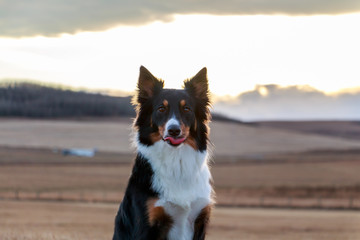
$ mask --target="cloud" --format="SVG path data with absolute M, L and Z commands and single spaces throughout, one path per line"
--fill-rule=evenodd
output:
M 297 86 L 281 87 L 277 85 L 258 85 L 254 90 L 240 94 L 234 101 L 220 101 L 214 104 L 214 111 L 224 114 L 228 116 L 244 120 L 321 120 L 360 120 L 360 115 L 359 107 L 360 105 L 360 91 L 353 93 L 340 93 L 337 95 L 327 95 L 324 93 L 308 86 Z
M 176 0 L 172 1 L 154 0 L 147 1 L 143 0 L 86 0 L 55 0 L 51 1 L 45 0 L 34 0 L 30 1 L 12 0 L 2 0 L 0 3 L 0 36 L 5 37 L 17 37 L 41 35 L 51 36 L 63 33 L 75 33 L 81 31 L 99 31 L 120 25 L 142 25 L 156 20 L 165 21 L 172 21 L 174 14 L 193 14 L 197 13 L 202 14 L 225 15 L 244 15 L 263 14 L 267 15 L 278 14 L 294 15 L 339 14 L 352 13 L 360 11 L 360 2 L 357 0 L 305 0 L 301 1 L 279 0 L 225 0 L 221 1 L 209 0 Z

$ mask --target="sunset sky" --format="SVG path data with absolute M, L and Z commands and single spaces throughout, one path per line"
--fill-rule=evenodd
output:
M 360 1 L 324 1 L 257 0 L 223 1 L 126 1 L 48 1 L 42 0 L 28 1 L 0 0 L 0 79 L 28 79 L 65 84 L 69 86 L 133 91 L 136 85 L 139 66 L 144 65 L 156 76 L 164 79 L 167 87 L 181 87 L 183 80 L 194 75 L 204 66 L 208 67 L 208 72 L 211 91 L 217 95 L 235 95 L 253 89 L 258 85 L 275 84 L 282 86 L 297 85 L 308 85 L 327 93 L 360 86 Z

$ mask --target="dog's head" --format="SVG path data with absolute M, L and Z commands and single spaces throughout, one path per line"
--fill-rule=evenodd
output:
M 138 92 L 134 100 L 137 106 L 137 117 L 134 125 L 138 132 L 138 141 L 142 144 L 149 146 L 159 141 L 165 141 L 173 147 L 177 147 L 183 144 L 187 144 L 197 150 L 202 151 L 206 150 L 208 135 L 209 108 L 210 103 L 209 98 L 207 74 L 207 69 L 203 68 L 193 77 L 184 81 L 184 89 L 163 89 L 164 81 L 155 77 L 142 65 L 140 72 L 138 83 Z

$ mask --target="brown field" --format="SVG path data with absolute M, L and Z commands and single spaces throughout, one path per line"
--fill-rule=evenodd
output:
M 339 137 L 304 131 L 296 132 L 292 129 L 276 129 L 280 126 L 254 126 L 214 122 L 212 126 L 212 140 L 215 145 L 215 151 L 212 163 L 212 172 L 214 179 L 218 206 L 214 213 L 209 239 L 360 239 L 360 141 L 353 137 Z M 126 120 L 103 122 L 90 121 L 80 122 L 73 121 L 7 120 L 2 119 L 0 123 L 0 239 L 110 239 L 112 231 L 114 217 L 129 176 L 134 155 L 129 145 L 130 121 Z M 95 147 L 100 150 L 94 158 L 87 158 L 64 156 L 57 150 L 66 147 Z M 331 127 L 342 125 L 335 122 Z M 238 208 L 247 206 L 252 208 Z
M 54 148 L 54 149 L 75 147 L 82 148 L 96 148 L 101 151 L 132 154 L 134 148 L 130 147 L 131 123 L 130 119 L 120 119 L 116 121 L 100 121 L 30 120 L 6 119 L 0 119 L 0 146 L 39 148 Z M 332 149 L 332 150 L 360 148 L 360 142 L 352 139 L 340 138 L 315 134 L 289 131 L 281 129 L 232 123 L 214 122 L 211 125 L 211 140 L 215 146 L 214 151 L 215 155 L 226 156 L 240 156 L 257 157 L 267 153 L 301 152 L 320 149 Z M 336 124 L 328 127 L 338 127 Z
M 306 122 L 296 121 L 273 121 L 271 122 L 259 122 L 258 125 L 261 126 L 293 131 L 298 132 L 316 134 L 336 137 L 340 138 L 349 139 L 360 140 L 360 121 L 310 121 Z
M 350 198 L 354 198 L 354 204 L 360 204 L 357 199 L 360 198 L 360 151 L 348 152 L 328 152 L 310 152 L 302 154 L 286 154 L 268 155 L 260 161 L 240 158 L 232 162 L 228 158 L 214 157 L 212 165 L 212 172 L 217 193 L 217 200 L 219 204 L 234 205 L 241 205 L 241 200 L 245 197 L 253 197 L 257 202 L 261 198 L 267 197 L 296 198 L 327 198 L 334 199 L 345 198 L 347 202 Z M 87 158 L 63 156 L 59 153 L 54 153 L 50 150 L 41 149 L 0 148 L 0 196 L 15 198 L 15 191 L 20 197 L 35 196 L 45 198 L 56 198 L 60 195 L 65 199 L 93 198 L 98 201 L 103 200 L 115 202 L 120 199 L 126 185 L 131 169 L 134 156 L 112 153 L 98 153 L 95 158 Z
M 342 211 L 294 210 L 254 209 L 230 208 L 223 208 L 219 207 L 214 210 L 207 240 L 227 239 L 262 240 L 289 240 L 311 239 L 342 240 L 355 240 L 360 239 L 360 216 L 358 212 Z M 20 201 L 0 201 L 0 239 L 5 240 L 19 239 L 25 240 L 94 240 L 111 239 L 113 228 L 113 222 L 118 206 L 117 204 L 83 203 L 34 202 Z

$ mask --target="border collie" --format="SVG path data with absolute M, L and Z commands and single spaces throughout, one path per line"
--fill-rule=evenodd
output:
M 155 77 L 142 65 L 138 81 L 138 92 L 133 101 L 137 106 L 137 116 L 134 123 L 134 128 L 136 132 L 136 140 L 137 154 L 133 168 L 123 200 L 119 208 L 115 221 L 113 240 L 127 239 L 168 240 L 190 240 L 205 239 L 206 229 L 208 224 L 213 203 L 212 197 L 213 193 L 209 168 L 207 148 L 208 140 L 208 124 L 210 116 L 209 109 L 210 102 L 208 88 L 207 69 L 203 68 L 192 78 L 184 81 L 184 89 L 163 89 L 164 81 Z

